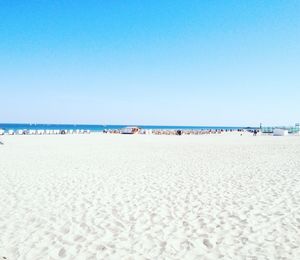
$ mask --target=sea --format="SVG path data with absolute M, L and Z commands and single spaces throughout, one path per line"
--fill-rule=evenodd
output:
M 6 132 L 10 130 L 16 131 L 21 130 L 89 130 L 92 132 L 101 132 L 105 130 L 114 130 L 121 129 L 127 126 L 133 126 L 131 125 L 105 125 L 73 124 L 37 124 L 19 123 L 15 124 L 11 123 L 0 123 L 0 129 L 2 129 Z M 151 125 L 133 125 L 139 127 L 143 129 L 147 129 L 176 130 L 222 130 L 220 129 L 227 130 L 249 129 L 253 129 L 252 127 L 222 126 L 173 126 Z

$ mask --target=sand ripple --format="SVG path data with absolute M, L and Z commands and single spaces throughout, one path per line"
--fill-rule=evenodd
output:
M 239 136 L 103 136 L 92 135 L 88 136 L 19 136 L 5 137 L 5 145 L 0 147 L 0 257 L 10 259 L 189 259 L 300 259 L 300 138 L 286 137 L 282 138 Z

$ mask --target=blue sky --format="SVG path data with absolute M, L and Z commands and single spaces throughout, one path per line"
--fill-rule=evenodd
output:
M 0 122 L 126 124 L 199 125 L 257 125 L 261 122 L 267 125 L 293 124 L 300 121 L 300 0 L 253 0 L 249 1 L 229 0 L 152 1 L 148 0 L 90 1 L 8 1 L 0 0 L 0 87 L 1 99 Z

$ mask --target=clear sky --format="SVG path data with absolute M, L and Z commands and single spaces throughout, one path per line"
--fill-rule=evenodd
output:
M 196 125 L 257 125 L 261 122 L 267 125 L 293 124 L 300 121 L 300 0 L 295 0 L 202 0 L 167 0 L 163 1 L 137 0 L 118 0 L 72 1 L 54 0 L 28 1 L 0 0 L 0 122 L 125 124 Z

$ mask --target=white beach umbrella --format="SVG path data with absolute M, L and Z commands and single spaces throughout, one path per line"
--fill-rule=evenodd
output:
M 23 132 L 23 130 L 18 130 L 17 133 L 19 135 L 23 135 L 24 130 Z
M 36 130 L 29 130 L 29 134 L 32 135 L 36 134 Z
M 45 131 L 41 129 L 39 130 L 37 130 L 37 134 L 41 135 L 45 133 Z

